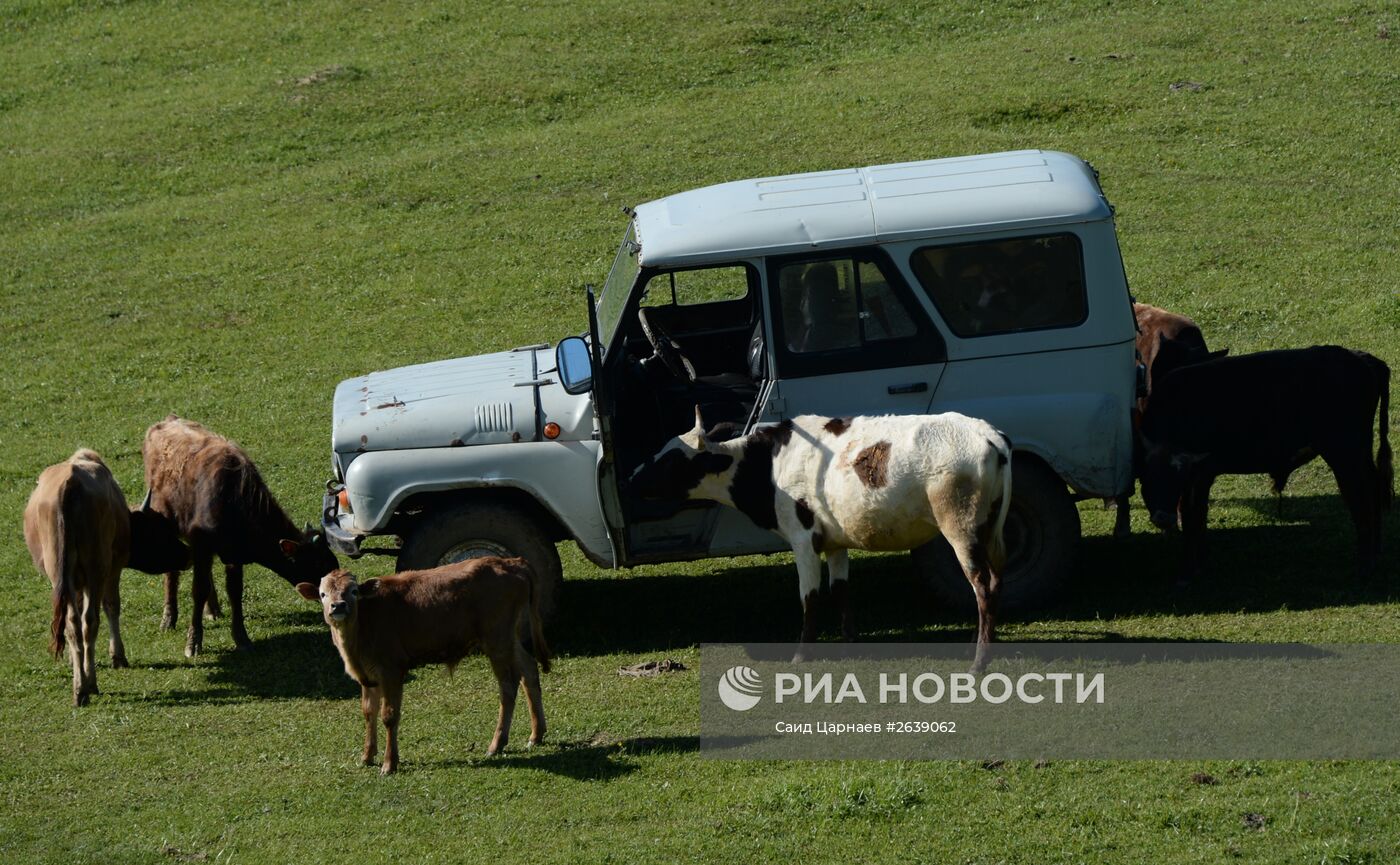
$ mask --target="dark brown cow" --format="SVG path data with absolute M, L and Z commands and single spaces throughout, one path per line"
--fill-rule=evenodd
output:
M 212 588 L 212 561 L 216 554 L 224 564 L 234 643 L 241 649 L 252 645 L 245 629 L 242 605 L 244 564 L 260 564 L 293 584 L 317 580 L 340 565 L 320 535 L 309 529 L 299 531 L 274 499 L 252 461 L 240 447 L 197 423 L 172 415 L 148 428 L 142 450 L 150 508 L 172 519 L 190 545 L 193 568 L 192 590 L 193 606 L 185 655 L 192 657 L 202 650 L 204 609 Z M 178 617 L 178 570 L 166 574 L 163 628 L 173 628 Z
M 1158 380 L 1141 425 L 1144 457 L 1141 492 L 1155 525 L 1167 531 L 1176 528 L 1179 507 L 1186 548 L 1185 582 L 1201 572 L 1209 491 L 1216 477 L 1223 474 L 1281 473 L 1319 456 L 1331 467 L 1357 529 L 1358 569 L 1364 577 L 1375 570 L 1380 544 L 1381 511 L 1390 507 L 1393 497 L 1392 451 L 1388 439 L 1389 367 L 1372 355 L 1335 346 L 1316 346 L 1306 349 L 1271 351 L 1187 365 Z M 1373 459 L 1373 422 L 1380 440 Z
M 363 763 L 371 766 L 377 750 L 377 713 L 382 718 L 388 739 L 381 773 L 389 774 L 397 770 L 399 755 L 397 732 L 401 714 L 403 680 L 410 669 L 439 662 L 452 667 L 477 648 L 489 658 L 500 690 L 498 725 L 486 755 L 496 755 L 506 746 L 520 682 L 524 682 L 531 721 L 530 745 L 538 744 L 546 733 L 538 668 L 550 671 L 550 654 L 542 632 L 532 574 L 525 559 L 487 557 L 470 559 L 429 570 L 405 572 L 359 584 L 350 572 L 338 570 L 320 579 L 319 586 L 303 582 L 296 587 L 307 600 L 319 601 L 348 674 L 362 686 L 362 710 L 366 726 Z M 520 640 L 527 626 L 535 654 L 531 655 Z
M 1133 421 L 1135 435 L 1150 398 L 1154 382 L 1181 366 L 1227 355 L 1228 349 L 1210 352 L 1198 325 L 1188 317 L 1143 303 L 1134 303 L 1133 308 L 1137 326 L 1136 349 L 1138 357 L 1146 369 L 1145 394 L 1138 399 Z M 1118 538 L 1130 535 L 1130 491 L 1114 499 L 1116 514 L 1114 533 Z M 1140 474 L 1140 449 L 1135 441 L 1134 474 Z M 1276 483 L 1277 489 L 1281 491 L 1281 484 Z
M 128 665 L 120 630 L 120 572 L 126 564 L 152 573 L 186 566 L 189 557 L 170 524 L 154 514 L 129 511 L 120 488 L 97 452 L 81 448 L 66 461 L 47 468 L 40 476 L 24 512 L 24 537 L 36 568 L 48 577 L 52 586 L 53 611 L 50 648 L 56 657 L 67 642 L 73 673 L 73 697 L 75 706 L 87 705 L 91 695 L 98 693 L 95 666 L 99 608 L 105 611 L 111 635 L 109 650 L 114 669 Z

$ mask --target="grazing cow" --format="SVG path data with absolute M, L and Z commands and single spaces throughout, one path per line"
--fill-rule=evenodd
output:
M 1148 304 L 1134 303 L 1133 308 L 1137 326 L 1136 348 L 1137 354 L 1146 371 L 1144 395 L 1138 399 L 1134 421 L 1135 430 L 1151 396 L 1153 382 L 1182 366 L 1228 355 L 1228 349 L 1210 352 L 1200 329 L 1192 319 Z M 1131 490 L 1114 498 L 1116 509 L 1114 533 L 1116 537 L 1126 537 L 1131 533 L 1129 501 Z M 1140 453 L 1134 462 L 1140 463 Z
M 382 718 L 388 738 L 381 773 L 390 774 L 397 770 L 399 755 L 397 731 L 401 716 L 402 685 L 409 669 L 441 662 L 451 668 L 478 647 L 489 659 L 500 690 L 499 722 L 486 756 L 494 756 L 506 746 L 520 682 L 524 682 L 531 721 L 530 745 L 538 744 L 546 733 L 538 668 L 550 671 L 550 653 L 543 636 L 532 574 L 525 559 L 487 557 L 470 559 L 429 570 L 404 572 L 359 584 L 349 571 L 337 570 L 321 579 L 318 586 L 303 582 L 296 587 L 307 600 L 319 601 L 348 675 L 362 686 L 362 710 L 366 725 L 362 764 L 371 766 L 377 750 L 376 713 Z M 526 649 L 519 638 L 527 624 L 535 654 Z
M 48 577 L 53 588 L 50 650 L 58 657 L 67 642 L 73 671 L 74 706 L 84 706 L 97 691 L 95 654 L 98 631 L 99 607 L 105 611 L 111 635 L 109 650 L 114 669 L 129 666 L 120 632 L 120 572 L 126 564 L 153 573 L 186 566 L 188 558 L 171 525 L 154 514 L 129 511 L 120 488 L 98 453 L 82 448 L 64 462 L 48 467 L 40 476 L 24 512 L 23 526 L 26 543 L 36 568 Z
M 1158 381 L 1141 425 L 1145 461 L 1141 491 L 1155 525 L 1169 532 L 1177 527 L 1178 502 L 1186 546 L 1185 583 L 1202 570 L 1204 534 L 1210 487 L 1219 474 L 1283 473 L 1320 455 L 1332 470 L 1357 529 L 1358 569 L 1364 577 L 1374 571 L 1380 544 L 1380 511 L 1389 507 L 1393 496 L 1392 454 L 1388 439 L 1389 367 L 1368 353 L 1332 346 L 1317 346 L 1305 349 L 1272 351 L 1220 359 L 1183 367 Z M 1379 448 L 1372 459 L 1372 422 L 1379 406 Z
M 847 587 L 849 549 L 896 551 L 912 549 L 942 534 L 950 543 L 975 593 L 979 614 L 976 668 L 985 665 L 988 645 L 993 638 L 996 596 L 1004 553 L 1002 530 L 1011 500 L 1011 446 L 1006 436 L 984 421 L 957 414 L 839 418 L 802 416 L 722 442 L 707 437 L 697 406 L 695 428 L 673 440 L 632 475 L 631 488 L 648 498 L 713 500 L 739 509 L 761 527 L 779 532 L 794 549 L 805 616 L 799 642 L 804 646 L 815 639 L 822 553 L 827 553 L 832 599 L 841 612 L 843 637 L 855 639 Z
M 227 593 L 232 615 L 232 635 L 238 649 L 250 647 L 242 610 L 244 564 L 256 563 L 271 570 L 292 584 L 317 580 L 340 565 L 322 537 L 309 527 L 300 532 L 274 499 L 252 461 L 240 447 L 199 424 L 172 415 L 148 428 L 142 449 L 150 508 L 173 520 L 190 545 L 193 568 L 192 591 L 193 605 L 185 655 L 192 657 L 202 650 L 204 605 L 212 592 L 212 561 L 215 554 L 224 563 Z M 166 574 L 163 628 L 173 628 L 178 617 L 178 570 Z

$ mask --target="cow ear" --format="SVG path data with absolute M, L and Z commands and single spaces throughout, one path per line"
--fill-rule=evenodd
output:
M 371 579 L 366 581 L 358 583 L 358 596 L 362 598 L 373 596 L 379 584 L 379 579 Z
M 294 558 L 301 547 L 301 543 L 297 541 L 288 539 L 280 539 L 279 544 L 282 553 L 288 558 Z
M 301 582 L 296 585 L 296 589 L 301 596 L 306 599 L 312 601 L 319 601 L 319 593 L 317 587 L 308 582 Z

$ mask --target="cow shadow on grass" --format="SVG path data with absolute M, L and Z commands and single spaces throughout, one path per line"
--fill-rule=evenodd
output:
M 452 768 L 467 766 L 477 769 L 532 769 L 583 781 L 608 781 L 628 775 L 640 768 L 636 758 L 652 755 L 694 754 L 699 751 L 699 736 L 660 736 L 656 737 L 637 737 L 614 742 L 600 742 L 591 740 L 548 742 L 541 748 L 530 750 L 512 748 L 501 756 L 476 759 L 454 759 L 418 764 L 427 769 Z
M 1134 615 L 1277 611 L 1387 603 L 1400 598 L 1400 555 L 1391 515 L 1382 515 L 1382 551 L 1374 575 L 1364 581 L 1358 578 L 1355 529 L 1339 496 L 1286 496 L 1279 519 L 1279 503 L 1273 496 L 1226 499 L 1219 503 L 1251 511 L 1263 524 L 1233 525 L 1229 516 L 1213 509 L 1206 535 L 1205 574 L 1188 586 L 1177 590 L 1173 585 L 1184 566 L 1184 543 L 1179 535 L 1169 536 L 1155 530 L 1120 539 L 1098 536 L 1085 538 L 1066 599 L 1043 613 L 1068 619 Z
M 286 630 L 255 636 L 251 650 L 236 650 L 216 644 L 228 635 L 216 626 L 206 626 L 205 652 L 214 662 L 201 668 L 208 671 L 202 687 L 166 690 L 143 697 L 142 701 L 170 705 L 229 703 L 271 699 L 316 700 L 341 700 L 359 697 L 359 686 L 347 677 L 341 660 L 325 631 Z M 182 663 L 144 665 L 154 669 L 180 669 L 190 666 Z M 309 620 L 319 624 L 319 613 L 309 613 Z M 306 624 L 301 615 L 294 617 L 298 624 Z
M 1116 617 L 1297 610 L 1390 602 L 1400 597 L 1400 546 L 1389 514 L 1382 525 L 1383 549 L 1375 577 L 1362 584 L 1355 574 L 1355 532 L 1338 496 L 1288 496 L 1283 503 L 1283 520 L 1275 523 L 1278 504 L 1273 497 L 1224 500 L 1234 508 L 1244 506 L 1269 523 L 1245 525 L 1222 524 L 1217 510 L 1208 529 L 1206 575 L 1185 590 L 1173 587 L 1184 557 L 1181 538 L 1151 530 L 1120 539 L 1100 535 L 1084 538 L 1064 599 L 1035 613 L 1002 618 L 1010 621 L 1111 619 Z M 660 653 L 701 643 L 795 642 L 802 623 L 795 566 L 777 557 L 772 562 L 725 567 L 719 559 L 707 575 L 659 574 L 623 577 L 601 570 L 565 582 L 562 614 L 547 630 L 552 645 L 569 654 Z M 852 561 L 852 599 L 863 641 L 971 643 L 976 618 L 941 604 L 913 571 L 907 555 L 862 556 Z M 1100 628 L 1078 631 L 1057 626 L 1056 633 L 1078 642 L 1113 642 L 1125 639 L 1121 634 Z M 822 640 L 836 640 L 834 613 L 824 623 Z

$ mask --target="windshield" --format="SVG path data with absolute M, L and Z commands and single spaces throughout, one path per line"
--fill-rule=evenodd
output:
M 619 248 L 597 304 L 597 314 L 601 354 L 605 353 L 619 325 L 622 312 L 639 269 L 638 253 L 641 247 L 635 242 L 633 226 L 630 222 L 627 231 Z

